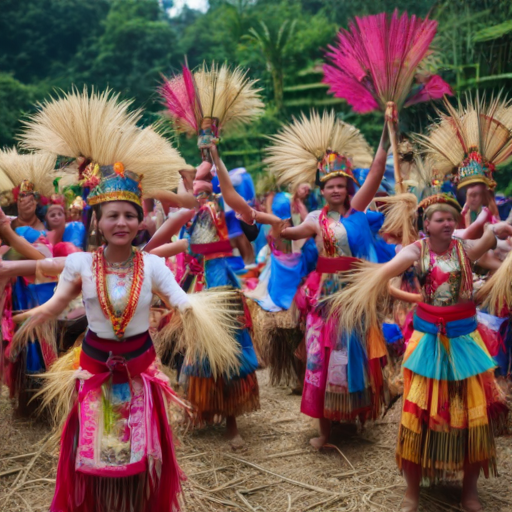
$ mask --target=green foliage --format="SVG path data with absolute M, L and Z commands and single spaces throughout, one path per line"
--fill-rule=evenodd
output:
M 21 128 L 20 117 L 22 113 L 30 109 L 35 98 L 34 89 L 30 86 L 25 85 L 18 81 L 11 74 L 0 73 L 0 147 L 14 144 L 13 135 Z
M 144 123 L 160 119 L 161 106 L 157 92 L 162 73 L 167 76 L 178 69 L 186 57 L 191 67 L 215 60 L 249 68 L 251 77 L 258 79 L 267 108 L 263 117 L 250 126 L 222 135 L 222 152 L 229 167 L 244 166 L 254 173 L 262 171 L 262 152 L 272 134 L 293 116 L 310 109 L 335 109 L 341 118 L 359 127 L 373 146 L 377 145 L 382 128 L 382 115 L 378 113 L 363 116 L 357 115 L 342 101 L 327 95 L 327 88 L 322 82 L 321 66 L 325 49 L 332 43 L 340 26 L 344 28 L 353 17 L 397 9 L 421 16 L 429 15 L 439 22 L 432 64 L 459 93 L 477 88 L 491 91 L 512 86 L 512 3 L 508 0 L 404 0 L 233 0 L 211 0 L 206 14 L 185 7 L 178 17 L 169 19 L 156 0 L 2 0 L 0 26 L 0 145 L 13 144 L 21 126 L 20 119 L 34 108 L 34 102 L 46 98 L 56 87 L 67 91 L 72 84 L 94 86 L 102 89 L 109 86 L 145 109 Z M 424 130 L 435 111 L 433 105 L 422 104 L 403 111 L 400 118 L 402 131 Z M 196 141 L 180 137 L 177 141 L 184 156 L 193 164 L 198 160 Z M 501 190 L 508 185 L 508 173 L 500 170 L 499 177 Z

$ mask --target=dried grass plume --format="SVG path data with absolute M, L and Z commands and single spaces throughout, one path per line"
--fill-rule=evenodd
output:
M 178 171 L 191 168 L 167 139 L 160 135 L 156 127 L 152 126 L 142 129 L 137 126 L 142 114 L 141 110 L 129 110 L 133 101 L 120 100 L 119 95 L 107 90 L 101 93 L 85 89 L 80 93 L 75 87 L 72 91 L 46 101 L 39 105 L 39 110 L 25 124 L 20 144 L 26 149 L 50 151 L 63 156 L 75 158 L 83 157 L 102 166 L 122 162 L 127 169 L 144 177 L 142 183 L 145 194 L 155 189 L 172 190 L 178 186 L 180 176 Z
M 303 113 L 300 118 L 294 118 L 292 123 L 283 127 L 277 135 L 271 137 L 272 144 L 265 150 L 267 155 L 264 161 L 268 165 L 268 170 L 276 175 L 279 184 L 294 184 L 300 182 L 308 182 L 314 185 L 318 164 L 329 149 L 349 158 L 354 167 L 369 167 L 372 161 L 372 150 L 358 129 L 337 119 L 334 111 L 325 112 L 321 115 L 313 109 L 308 117 Z

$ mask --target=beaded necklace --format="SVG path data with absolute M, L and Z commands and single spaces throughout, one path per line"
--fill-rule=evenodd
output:
M 96 286 L 99 302 L 102 310 L 106 318 L 110 319 L 115 334 L 117 338 L 122 339 L 127 326 L 133 317 L 137 306 L 141 291 L 144 274 L 144 265 L 142 253 L 134 249 L 132 254 L 128 260 L 120 264 L 107 264 L 104 253 L 104 245 L 93 252 L 93 269 L 96 280 Z M 111 272 L 121 274 L 125 274 L 128 272 L 127 267 L 133 267 L 133 275 L 129 293 L 127 305 L 122 312 L 116 312 L 110 299 L 107 283 L 107 273 Z

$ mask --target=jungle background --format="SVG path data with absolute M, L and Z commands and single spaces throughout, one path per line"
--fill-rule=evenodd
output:
M 244 165 L 254 176 L 263 171 L 262 149 L 267 143 L 267 136 L 275 133 L 283 121 L 311 108 L 321 109 L 334 108 L 344 120 L 359 127 L 375 148 L 381 132 L 382 114 L 355 115 L 345 102 L 327 94 L 327 87 L 322 82 L 321 66 L 325 50 L 334 40 L 337 31 L 353 17 L 397 9 L 424 17 L 428 15 L 439 22 L 432 64 L 458 95 L 478 90 L 487 94 L 504 89 L 506 94 L 512 84 L 512 3 L 508 0 L 352 0 L 211 0 L 205 13 L 185 7 L 177 16 L 170 17 L 171 0 L 0 0 L 0 147 L 14 144 L 23 119 L 34 110 L 36 103 L 61 90 L 68 91 L 74 83 L 80 89 L 84 84 L 100 89 L 110 87 L 124 98 L 134 98 L 134 107 L 143 107 L 145 111 L 143 122 L 152 122 L 161 117 L 163 108 L 157 91 L 163 77 L 178 71 L 186 58 L 191 67 L 215 60 L 249 68 L 250 76 L 258 79 L 267 106 L 263 118 L 244 129 L 223 136 L 222 152 L 229 169 Z M 435 112 L 435 104 L 421 104 L 404 111 L 401 117 L 401 131 L 410 132 L 424 129 Z M 198 158 L 195 141 L 181 137 L 176 141 L 186 159 L 194 164 Z M 512 196 L 512 169 L 498 172 L 499 190 Z

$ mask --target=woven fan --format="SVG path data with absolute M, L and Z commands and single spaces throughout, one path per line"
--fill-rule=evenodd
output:
M 140 119 L 142 114 L 140 110 L 128 111 L 132 101 L 119 101 L 119 94 L 113 94 L 110 90 L 100 93 L 93 91 L 89 93 L 85 87 L 82 93 L 75 89 L 61 97 L 51 99 L 41 104 L 38 112 L 26 123 L 22 139 L 22 147 L 29 149 L 51 151 L 63 156 L 76 158 L 82 157 L 101 166 L 122 162 L 127 169 L 144 177 L 142 184 L 145 192 L 149 194 L 154 190 L 171 190 L 177 187 L 180 176 L 178 171 L 190 168 L 178 152 L 163 136 L 159 135 L 154 127 L 140 128 L 136 124 Z
M 404 106 L 439 98 L 446 94 L 452 94 L 451 88 L 437 75 L 425 74 L 419 64 L 432 53 L 429 49 L 437 29 L 437 22 L 432 20 L 422 20 L 413 15 L 409 17 L 406 12 L 400 16 L 397 9 L 391 16 L 386 13 L 358 18 L 349 23 L 348 30 L 340 30 L 336 44 L 328 48 L 327 57 L 330 63 L 324 65 L 324 82 L 330 86 L 329 92 L 335 96 L 346 100 L 356 112 L 364 113 L 379 109 L 385 111 L 388 102 L 394 102 L 399 110 Z M 397 138 L 392 123 L 388 123 L 395 162 L 395 172 L 399 188 L 401 188 L 397 150 Z
M 23 180 L 30 180 L 34 185 L 35 191 L 43 196 L 48 197 L 55 191 L 50 177 L 54 170 L 57 158 L 56 154 L 45 152 L 39 152 L 28 154 L 21 154 L 14 148 L 6 150 L 0 151 L 0 168 L 12 183 L 14 187 L 20 185 Z
M 214 120 L 213 132 L 214 138 L 219 137 L 221 132 L 246 124 L 263 113 L 264 105 L 260 97 L 260 89 L 256 88 L 256 81 L 249 78 L 246 71 L 239 67 L 232 69 L 226 64 L 220 66 L 213 62 L 209 69 L 205 64 L 193 73 L 187 66 L 183 66 L 182 73 L 164 81 L 160 93 L 167 107 L 168 111 L 177 131 L 191 135 L 199 135 L 204 127 L 205 120 Z
M 460 100 L 455 108 L 445 99 L 446 112 L 438 111 L 439 120 L 429 127 L 428 135 L 417 135 L 416 140 L 423 148 L 431 166 L 442 175 L 449 175 L 460 166 L 471 151 L 476 149 L 493 171 L 496 166 L 504 165 L 512 160 L 512 105 L 510 100 L 502 100 L 499 95 L 487 101 L 478 97 L 474 99 L 467 95 L 464 103 Z
M 265 149 L 268 156 L 263 160 L 268 166 L 269 171 L 275 173 L 279 184 L 294 184 L 307 181 L 314 184 L 319 163 L 328 149 L 338 153 L 350 159 L 354 167 L 368 167 L 372 161 L 372 151 L 362 134 L 353 126 L 336 119 L 334 111 L 326 112 L 322 115 L 313 110 L 308 118 L 304 113 L 299 119 L 294 118 L 292 123 L 283 127 L 279 134 L 271 137 L 272 145 Z

